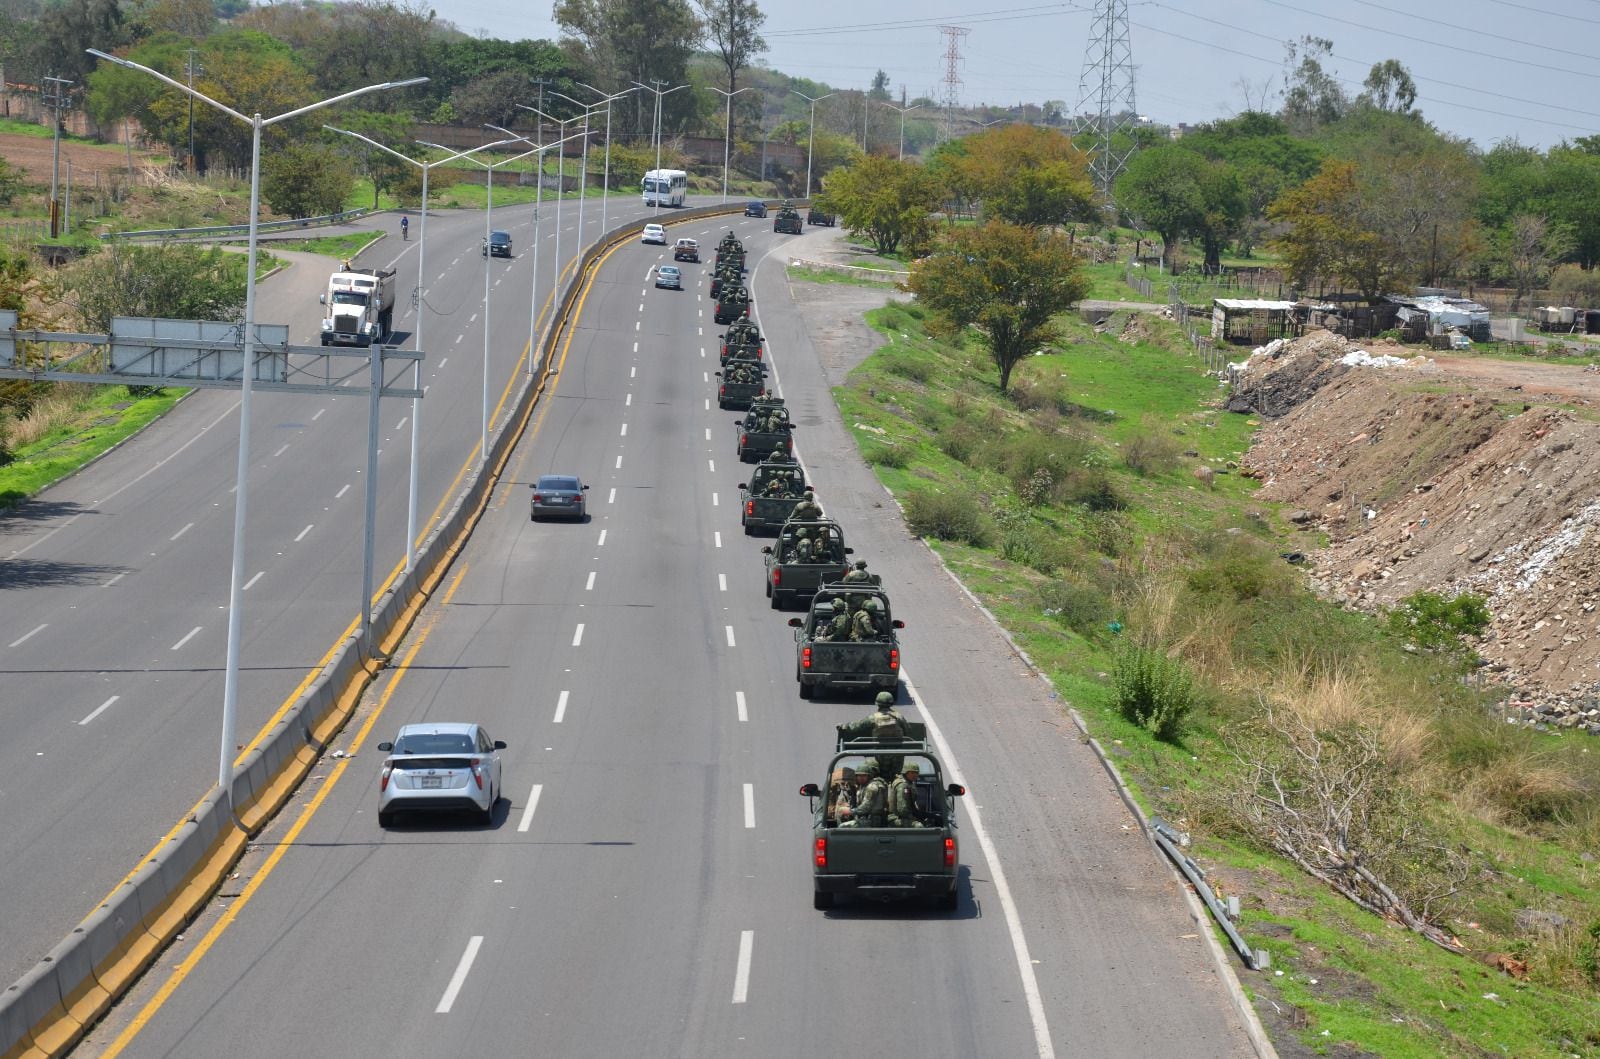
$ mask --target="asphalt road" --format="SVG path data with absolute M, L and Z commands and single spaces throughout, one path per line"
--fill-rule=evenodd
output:
M 801 702 L 795 690 L 792 636 L 762 594 L 759 543 L 739 531 L 731 418 L 712 401 L 716 342 L 701 266 L 685 293 L 655 291 L 646 279 L 661 251 L 629 244 L 612 255 L 587 300 L 556 382 L 513 460 L 517 481 L 544 471 L 578 471 L 593 484 L 585 524 L 529 523 L 526 488 L 503 486 L 441 593 L 340 744 L 355 757 L 328 763 L 247 859 L 239 880 L 160 962 L 160 968 L 80 1049 L 81 1055 L 354 1054 L 817 1055 L 887 1050 L 924 1055 L 1248 1056 L 1251 1046 L 1169 871 L 1160 863 L 1048 692 L 1009 652 L 993 626 L 902 527 L 893 506 L 856 457 L 786 288 L 769 223 L 746 223 L 758 306 L 784 393 L 798 417 L 802 454 L 827 506 L 894 595 L 910 671 L 901 699 L 942 731 L 952 778 L 965 785 L 959 910 L 846 904 L 826 914 L 810 908 L 810 816 L 798 785 L 823 779 L 835 724 L 865 712 L 862 702 Z M 375 744 L 406 722 L 475 719 L 507 743 L 504 798 L 492 826 L 425 818 L 378 830 Z
M 33 501 L 0 516 L 0 670 L 6 688 L 0 703 L 0 892 L 0 981 L 9 983 L 34 964 L 113 888 L 208 789 L 217 775 L 238 430 L 236 392 L 201 389 L 135 439 Z M 256 393 L 254 399 L 238 728 L 240 745 L 247 743 L 311 675 L 359 613 L 367 425 L 363 372 L 349 396 Z M 419 519 L 422 523 L 458 490 L 458 474 L 475 463 L 482 422 L 484 334 L 483 212 L 447 211 L 429 216 L 429 287 L 419 460 Z M 493 310 L 489 349 L 491 410 L 513 380 L 528 339 L 533 270 L 531 205 L 495 210 L 494 225 L 512 231 L 517 256 L 489 262 Z M 404 557 L 411 400 L 387 400 L 381 411 L 377 567 L 379 583 Z M 277 251 L 294 263 L 258 288 L 258 320 L 289 324 L 294 343 L 316 343 L 331 259 Z M 357 263 L 399 269 L 396 330 L 413 330 L 420 238 L 400 241 L 395 217 L 379 220 L 391 232 Z M 556 276 L 556 209 L 545 203 L 537 296 L 546 303 Z M 570 263 L 578 244 L 576 203 L 565 203 L 560 216 L 560 258 Z M 648 213 L 637 195 L 617 195 L 609 203 L 610 224 Z M 585 206 L 584 239 L 600 235 L 598 202 Z

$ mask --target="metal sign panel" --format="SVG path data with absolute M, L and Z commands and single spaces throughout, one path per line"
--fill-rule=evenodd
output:
M 16 344 L 14 336 L 14 331 L 18 324 L 18 315 L 16 311 L 0 310 L 0 366 L 13 367 L 21 366 L 16 363 Z
M 160 378 L 223 381 L 243 378 L 242 323 L 146 318 L 114 317 L 111 326 L 111 370 L 118 375 L 143 375 Z M 255 382 L 283 382 L 288 370 L 288 353 L 280 351 L 288 345 L 288 325 L 256 324 Z

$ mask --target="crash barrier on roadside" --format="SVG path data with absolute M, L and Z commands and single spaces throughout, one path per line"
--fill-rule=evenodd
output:
M 176 241 L 191 240 L 214 241 L 248 236 L 249 224 L 171 229 L 159 229 L 101 233 L 98 238 L 103 241 Z M 348 222 L 362 218 L 374 212 L 371 208 L 364 207 L 316 217 L 258 222 L 257 235 L 287 232 Z
M 544 388 L 570 314 L 595 266 L 619 244 L 636 237 L 646 223 L 672 223 L 743 212 L 743 203 L 675 210 L 625 223 L 606 232 L 580 256 L 534 349 L 528 352 L 534 367 L 524 376 L 509 414 L 494 440 L 483 469 L 471 475 L 453 505 L 426 536 L 409 574 L 402 574 L 381 595 L 372 613 L 372 641 L 380 653 L 368 652 L 358 634 L 344 638 L 310 685 L 237 763 L 228 792 L 215 788 L 202 799 L 168 838 L 59 944 L 0 996 L 0 1059 L 64 1055 L 96 1023 L 217 891 L 254 836 L 280 811 L 355 709 L 361 695 L 404 636 L 470 536 Z

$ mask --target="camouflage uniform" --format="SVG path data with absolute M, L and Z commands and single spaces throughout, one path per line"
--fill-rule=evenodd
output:
M 877 613 L 876 600 L 869 598 L 863 608 L 854 615 L 852 621 L 851 640 L 858 642 L 868 642 L 877 640 L 880 632 L 877 625 Z
M 905 767 L 904 773 L 896 777 L 889 787 L 887 807 L 887 822 L 890 827 L 922 827 L 926 826 L 920 818 L 915 798 L 915 779 L 908 779 L 906 774 L 920 775 L 920 767 L 914 762 Z
M 894 705 L 894 696 L 888 692 L 880 692 L 877 697 L 876 707 L 873 713 L 862 719 L 840 727 L 842 737 L 849 739 L 870 736 L 879 740 L 903 738 L 908 734 L 907 721 Z
M 831 610 L 832 616 L 819 638 L 832 642 L 848 640 L 849 617 L 843 600 L 836 598 L 832 604 Z
M 794 551 L 794 561 L 801 563 L 808 563 L 812 561 L 814 550 L 813 542 L 806 536 L 797 541 Z
M 856 560 L 854 567 L 843 579 L 844 583 L 871 583 L 873 577 L 866 572 L 866 560 Z
M 867 759 L 856 772 L 856 778 L 870 777 L 866 785 L 858 785 L 853 819 L 844 826 L 865 827 L 885 827 L 887 816 L 887 783 L 876 774 L 877 764 L 874 759 Z
M 792 561 L 798 552 L 801 543 L 805 543 L 807 547 L 807 553 L 809 556 L 810 546 L 806 529 L 799 529 L 791 540 L 785 558 L 786 561 Z
M 847 766 L 838 770 L 840 774 L 833 785 L 828 815 L 832 816 L 836 823 L 842 824 L 854 815 L 856 796 L 856 789 L 854 781 L 855 771 Z
M 813 493 L 809 488 L 800 503 L 796 505 L 790 517 L 797 520 L 815 520 L 823 517 L 823 509 L 816 501 Z

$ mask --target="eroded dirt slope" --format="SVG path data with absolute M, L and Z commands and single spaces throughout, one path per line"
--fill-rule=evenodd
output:
M 1600 398 L 1600 376 L 1580 367 L 1419 356 L 1383 343 L 1362 345 L 1374 357 L 1400 353 L 1406 362 L 1378 367 L 1338 362 L 1352 347 L 1336 336 L 1321 333 L 1296 341 L 1274 356 L 1257 356 L 1239 373 L 1229 407 L 1260 416 L 1262 426 L 1245 461 L 1245 472 L 1262 480 L 1261 498 L 1287 503 L 1294 521 L 1328 535 L 1329 546 L 1310 555 L 1318 590 L 1364 610 L 1383 608 L 1419 590 L 1487 595 L 1494 621 L 1478 649 L 1490 663 L 1489 679 L 1511 685 L 1511 701 L 1553 723 L 1600 732 L 1600 445 L 1600 425 L 1587 409 Z

